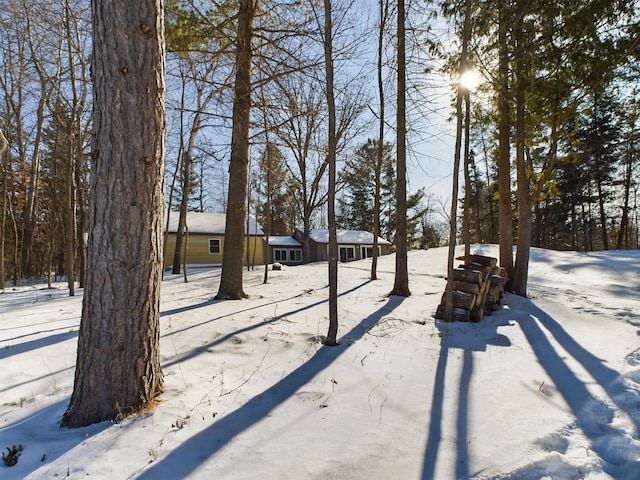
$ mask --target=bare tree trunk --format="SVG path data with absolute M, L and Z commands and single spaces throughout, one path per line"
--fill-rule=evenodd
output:
M 180 118 L 180 135 L 179 150 L 181 154 L 179 157 L 176 171 L 181 173 L 181 182 L 180 186 L 182 195 L 180 201 L 178 225 L 176 232 L 176 236 L 172 270 L 172 274 L 179 274 L 182 263 L 187 260 L 183 255 L 186 248 L 186 239 L 185 239 L 187 224 L 186 220 L 189 195 L 191 188 L 191 159 L 188 154 L 189 146 L 184 147 L 184 114 L 186 109 L 185 94 L 186 86 L 183 78 L 182 87 Z M 194 144 L 194 134 L 192 127 L 189 137 L 189 144 Z M 198 115 L 196 111 L 196 120 Z M 173 192 L 173 183 L 172 185 L 172 194 Z
M 179 211 L 179 216 L 172 270 L 172 274 L 179 274 L 181 265 L 187 265 L 186 251 L 188 250 L 186 243 L 188 239 L 187 228 L 187 215 L 189 202 L 192 198 L 193 182 L 194 154 L 197 144 L 197 138 L 202 128 L 202 118 L 208 106 L 214 97 L 216 90 L 212 89 L 204 96 L 204 87 L 200 84 L 196 84 L 195 105 L 193 119 L 188 130 L 188 138 L 185 147 L 184 143 L 185 133 L 185 113 L 187 109 L 187 99 L 185 98 L 186 84 L 188 80 L 185 71 L 189 72 L 193 61 L 188 55 L 179 59 L 181 76 L 180 125 L 180 138 L 179 159 L 171 186 L 170 199 L 172 199 L 177 172 L 180 171 L 182 176 L 181 188 L 182 196 Z M 188 279 L 185 266 L 184 278 L 186 283 Z M 189 103 L 193 102 L 190 97 Z M 172 206 L 170 201 L 169 210 Z M 204 211 L 201 206 L 200 211 Z
M 397 37 L 398 76 L 397 85 L 397 150 L 396 213 L 396 234 L 395 238 L 396 254 L 394 286 L 390 294 L 406 297 L 412 295 L 409 289 L 407 255 L 407 219 L 406 196 L 406 86 L 405 15 L 405 7 L 404 0 L 398 0 Z
M 245 259 L 247 271 L 250 271 L 252 266 L 251 264 L 250 235 L 250 227 L 251 205 L 252 188 L 253 188 L 251 174 L 251 162 L 249 158 L 247 186 L 248 185 L 247 191 L 246 204 L 245 227 L 245 234 L 243 243 L 245 244 Z
M 507 32 L 509 27 L 508 2 L 504 0 L 499 0 L 498 4 L 499 14 L 499 37 L 498 41 L 499 67 L 498 112 L 499 119 L 498 128 L 499 153 L 498 164 L 498 178 L 499 200 L 498 204 L 500 265 L 505 268 L 509 279 L 513 277 L 513 228 L 511 206 L 511 174 L 509 138 L 510 134 L 509 81 L 509 56 L 507 40 Z
M 234 95 L 231 155 L 229 170 L 229 181 L 225 236 L 221 279 L 218 293 L 215 299 L 241 299 L 247 296 L 243 289 L 243 259 L 245 208 L 249 146 L 250 113 L 251 103 L 251 74 L 253 23 L 256 7 L 256 0 L 240 0 L 236 52 L 236 77 Z
M 69 0 L 65 0 L 65 12 L 64 21 L 72 96 L 71 113 L 68 128 L 68 135 L 69 143 L 67 169 L 67 200 L 65 220 L 65 268 L 70 296 L 75 296 L 75 263 L 77 248 L 77 186 L 76 181 L 77 165 L 81 157 L 81 138 L 77 133 L 80 128 L 76 123 L 78 119 L 79 97 L 76 82 L 76 68 L 72 45 L 71 24 L 71 10 Z
M 264 246 L 265 250 L 264 257 L 264 269 L 265 267 L 263 283 L 268 283 L 269 258 L 270 252 L 269 241 L 271 233 L 271 225 L 272 221 L 271 216 L 271 205 L 272 173 L 271 171 L 272 167 L 270 146 L 268 133 L 265 133 L 266 137 L 266 182 L 266 195 L 267 195 L 265 208 L 266 212 L 265 219 L 266 219 L 265 230 L 265 241 Z M 265 126 L 265 132 L 267 132 L 266 125 Z
M 526 158 L 525 131 L 525 68 L 522 36 L 523 32 L 523 22 L 522 15 L 520 14 L 514 33 L 516 49 L 519 53 L 516 57 L 515 77 L 516 89 L 515 95 L 516 99 L 516 157 L 518 212 L 518 234 L 516 259 L 512 284 L 513 292 L 526 298 L 527 290 L 528 270 L 531 244 L 532 222 L 532 206 Z
M 31 26 L 31 19 L 27 18 L 26 34 L 32 63 L 38 77 L 40 90 L 40 96 L 37 103 L 35 132 L 29 177 L 29 181 L 23 213 L 21 256 L 21 274 L 30 277 L 35 273 L 32 271 L 34 238 L 37 225 L 38 195 L 40 188 L 40 170 L 43 133 L 45 122 L 45 109 L 52 92 L 51 79 L 42 65 L 43 59 L 39 56 L 34 41 L 34 36 Z
M 453 288 L 454 264 L 457 230 L 457 216 L 459 172 L 463 130 L 463 113 L 462 109 L 463 97 L 468 93 L 462 91 L 463 87 L 458 83 L 456 99 L 456 137 L 454 153 L 453 178 L 450 220 L 447 279 L 445 295 L 444 321 L 453 321 Z M 462 48 L 459 74 L 460 78 L 467 68 L 467 58 L 468 46 L 470 39 L 470 26 L 471 0 L 466 0 L 462 37 Z
M 607 217 L 604 194 L 602 182 L 599 176 L 596 179 L 596 187 L 598 195 L 599 214 L 600 218 L 601 228 L 601 232 L 603 244 L 604 251 L 609 249 L 608 235 L 607 224 Z M 600 160 L 599 158 L 595 161 L 600 165 Z
M 175 184 L 181 164 L 181 161 L 179 160 L 183 156 L 179 155 L 179 158 L 172 176 L 172 180 L 169 187 L 168 202 L 168 206 L 166 211 L 166 215 L 164 227 L 163 238 L 163 252 L 167 251 L 168 238 L 171 214 L 171 208 L 172 208 L 175 189 Z M 163 273 L 165 267 L 167 267 L 164 263 L 164 258 L 163 260 Z M 177 242 L 177 236 L 176 238 L 176 244 Z
M 38 102 L 36 132 L 31 160 L 30 175 L 25 205 L 23 211 L 23 230 L 21 252 L 21 273 L 27 277 L 32 277 L 32 262 L 33 244 L 37 219 L 37 203 L 39 186 L 40 166 L 40 153 L 45 117 L 45 106 L 46 102 L 44 88 L 44 84 L 43 89 L 42 96 Z
M 263 284 L 268 283 L 269 269 L 269 258 L 270 252 L 269 241 L 271 233 L 272 217 L 271 219 L 272 183 L 272 155 L 266 111 L 267 103 L 264 92 L 264 88 L 260 90 L 261 96 L 263 112 L 263 126 L 265 134 L 265 154 L 264 161 L 266 165 L 264 169 L 266 173 L 266 193 L 265 222 L 264 229 L 265 233 L 264 250 L 264 271 Z
M 619 250 L 623 248 L 629 248 L 629 242 L 625 240 L 629 227 L 629 219 L 630 199 L 632 183 L 633 163 L 634 159 L 632 149 L 632 143 L 631 138 L 629 138 L 626 147 L 626 158 L 625 173 L 623 183 L 624 192 L 623 193 L 623 200 L 622 213 L 618 235 L 616 248 Z M 633 122 L 631 126 L 631 131 L 630 136 L 632 136 L 635 129 L 635 122 Z
M 161 1 L 145 0 L 134 3 L 118 0 L 106 3 L 93 0 L 93 63 L 94 127 L 91 187 L 88 269 L 79 335 L 75 382 L 70 404 L 61 422 L 64 427 L 79 427 L 106 420 L 117 420 L 151 406 L 164 387 L 159 358 L 159 325 L 162 254 L 162 216 L 164 204 L 164 135 L 166 128 L 164 97 L 164 46 Z
M 184 236 L 185 234 L 184 243 L 184 249 L 182 257 L 183 261 L 183 278 L 185 283 L 189 283 L 188 282 L 187 261 L 188 247 L 189 232 L 188 225 L 185 225 L 185 231 Z
M 470 255 L 470 251 L 471 237 L 470 233 L 471 223 L 470 217 L 471 213 L 471 188 L 470 165 L 470 91 L 465 91 L 464 96 L 465 111 L 464 118 L 464 168 L 465 190 L 465 206 L 463 215 L 463 233 L 464 255 Z M 477 212 L 475 217 L 479 217 L 479 212 Z M 466 13 L 465 20 L 466 22 Z
M 303 217 L 303 227 L 302 238 L 303 260 L 305 264 L 311 262 L 311 251 L 309 239 L 311 228 L 310 223 L 310 219 L 308 215 L 304 214 Z
M 7 198 L 8 188 L 7 186 L 8 180 L 7 176 L 9 152 L 7 140 L 0 129 L 0 162 L 2 162 L 2 205 L 0 227 L 0 290 L 4 290 L 5 286 L 5 257 L 4 253 L 6 220 L 7 212 Z
M 187 210 L 189 199 L 189 193 L 191 189 L 191 169 L 192 161 L 189 154 L 189 148 L 183 151 L 181 164 L 182 178 L 181 191 L 182 189 L 182 196 L 180 204 L 178 227 L 176 233 L 176 239 L 173 263 L 172 274 L 179 274 L 182 263 L 187 259 L 182 257 L 185 250 L 187 222 Z
M 66 167 L 67 199 L 65 219 L 65 250 L 65 270 L 70 296 L 75 296 L 75 276 L 74 272 L 76 248 L 76 228 L 77 224 L 76 203 L 76 186 L 75 182 L 76 160 L 74 145 L 72 140 L 69 149 L 69 157 Z M 73 128 L 73 121 L 71 125 Z
M 328 225 L 329 229 L 328 260 L 329 304 L 329 326 L 325 345 L 332 346 L 337 345 L 338 317 L 337 285 L 338 281 L 338 257 L 337 230 L 335 214 L 336 172 L 336 152 L 337 148 L 336 127 L 336 114 L 334 84 L 333 51 L 332 18 L 331 0 L 324 0 L 324 50 L 326 81 L 326 95 L 327 99 L 329 128 L 328 135 L 328 168 L 329 172 L 328 187 Z
M 22 276 L 20 268 L 19 253 L 20 251 L 18 241 L 18 227 L 15 215 L 14 209 L 11 203 L 9 201 L 8 206 L 9 214 L 11 218 L 15 242 L 13 250 L 13 282 L 14 286 L 22 286 Z
M 381 179 L 382 167 L 384 159 L 385 105 L 385 99 L 382 70 L 383 64 L 383 46 L 384 34 L 387 22 L 389 9 L 389 4 L 388 0 L 379 0 L 379 11 L 380 19 L 378 37 L 377 64 L 377 78 L 378 94 L 380 103 L 379 122 L 379 134 L 377 154 L 375 168 L 374 217 L 374 235 L 372 249 L 372 261 L 370 277 L 371 280 L 377 280 L 378 247 L 378 238 L 380 237 L 381 185 Z

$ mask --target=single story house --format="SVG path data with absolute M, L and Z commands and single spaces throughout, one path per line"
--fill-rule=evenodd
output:
M 269 259 L 269 263 L 278 262 L 285 265 L 298 265 L 303 263 L 302 244 L 291 236 L 269 236 L 268 240 L 269 246 L 268 251 Z
M 340 262 L 346 262 L 368 258 L 373 256 L 373 241 L 374 237 L 372 233 L 364 231 L 350 230 L 337 230 L 338 256 Z M 325 261 L 328 259 L 328 230 L 320 229 L 312 229 L 309 235 L 310 262 Z M 385 255 L 391 252 L 391 243 L 383 238 L 378 237 L 378 256 Z M 294 238 L 302 244 L 303 240 L 303 229 L 295 229 Z
M 225 240 L 226 214 L 188 212 L 186 221 L 188 229 L 186 255 L 186 264 L 191 265 L 221 265 Z M 250 264 L 257 265 L 264 263 L 264 254 L 263 241 L 264 233 L 253 217 L 249 223 L 249 231 L 247 236 L 247 229 L 245 221 L 244 253 L 244 263 L 247 264 L 247 249 L 249 252 L 248 258 Z M 166 237 L 166 247 L 164 253 L 164 267 L 168 268 L 173 264 L 176 242 L 176 233 L 178 229 L 179 212 L 170 212 L 169 230 L 165 232 Z

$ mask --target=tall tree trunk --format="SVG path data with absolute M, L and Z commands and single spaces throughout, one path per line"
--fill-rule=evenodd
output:
M 39 185 L 40 167 L 40 155 L 42 139 L 42 133 L 44 128 L 46 99 L 43 84 L 43 89 L 42 96 L 38 103 L 37 113 L 36 136 L 34 141 L 33 152 L 31 158 L 31 163 L 29 181 L 23 213 L 23 230 L 21 250 L 21 273 L 28 278 L 33 275 L 32 268 L 32 260 L 34 238 L 37 221 L 37 205 Z
M 176 242 L 173 261 L 172 274 L 179 274 L 181 265 L 187 261 L 186 254 L 188 237 L 186 233 L 187 225 L 186 221 L 189 201 L 192 188 L 193 154 L 196 147 L 196 142 L 198 134 L 201 129 L 201 120 L 204 108 L 209 102 L 211 95 L 207 98 L 203 106 L 201 99 L 201 93 L 199 89 L 197 96 L 197 106 L 189 132 L 189 136 L 186 147 L 181 148 L 182 152 L 180 164 L 182 175 L 182 182 L 181 187 L 182 195 L 179 212 L 179 217 L 178 228 L 176 234 Z M 183 144 L 182 140 L 184 120 L 181 111 L 181 145 Z M 183 108 L 185 105 L 184 92 L 185 90 L 183 80 L 183 93 L 181 101 Z M 185 271 L 185 282 L 187 278 Z
M 607 218 L 605 202 L 604 193 L 602 182 L 598 175 L 596 179 L 596 187 L 598 195 L 599 214 L 600 218 L 601 228 L 601 232 L 603 244 L 603 249 L 608 251 L 609 247 L 608 237 L 607 222 Z M 598 164 L 601 160 L 597 160 Z
M 631 189 L 633 183 L 632 181 L 633 165 L 634 161 L 632 140 L 635 127 L 635 121 L 633 121 L 630 126 L 630 138 L 626 141 L 625 164 L 625 171 L 623 183 L 624 192 L 623 193 L 623 200 L 622 213 L 618 235 L 616 248 L 619 250 L 623 248 L 629 248 L 629 242 L 625 240 L 629 227 L 629 216 Z
M 22 275 L 20 270 L 20 266 L 19 255 L 20 250 L 18 242 L 19 235 L 17 222 L 15 214 L 14 209 L 11 203 L 9 201 L 8 206 L 9 216 L 11 217 L 14 237 L 13 260 L 13 282 L 14 286 L 22 286 Z
M 463 222 L 463 232 L 464 254 L 470 256 L 471 233 L 470 235 L 471 223 L 471 191 L 470 162 L 470 91 L 466 91 L 464 94 L 465 111 L 464 116 L 464 168 L 465 190 L 465 198 Z M 476 217 L 479 217 L 479 212 L 476 212 Z M 466 4 L 470 4 L 469 0 L 467 0 Z M 467 18 L 465 14 L 465 23 Z M 467 47 L 463 46 L 463 50 Z
M 250 238 L 251 240 L 250 231 L 251 202 L 253 184 L 252 184 L 250 160 L 249 159 L 248 171 L 248 175 L 247 184 L 248 184 L 246 200 L 245 230 L 245 236 L 243 240 L 245 244 L 245 259 L 247 270 L 249 272 L 252 268 L 250 254 L 251 253 Z
M 384 134 L 385 130 L 384 126 L 385 118 L 385 98 L 383 82 L 383 46 L 384 35 L 388 14 L 389 5 L 388 0 L 379 0 L 379 22 L 377 60 L 377 78 L 378 94 L 380 103 L 379 122 L 379 133 L 378 146 L 376 154 L 375 173 L 374 209 L 373 218 L 374 235 L 372 249 L 372 261 L 370 279 L 377 280 L 378 246 L 378 239 L 380 236 L 380 222 L 381 202 L 380 198 L 381 190 L 381 179 L 382 167 L 384 159 Z
M 164 202 L 164 135 L 166 128 L 164 97 L 164 46 L 161 1 L 143 0 L 135 3 L 119 0 L 106 3 L 93 0 L 93 82 L 94 108 L 88 269 L 79 335 L 74 389 L 69 406 L 61 421 L 64 427 L 79 427 L 106 420 L 116 420 L 151 406 L 163 387 L 159 356 L 160 285 L 162 261 L 162 221 Z
M 8 178 L 7 178 L 9 151 L 8 147 L 9 145 L 7 140 L 0 129 L 0 152 L 2 191 L 2 203 L 0 227 L 0 290 L 4 290 L 5 286 L 5 255 L 4 255 L 6 219 L 7 215 L 7 188 Z
M 76 186 L 75 182 L 76 164 L 76 157 L 73 139 L 71 140 L 69 148 L 69 158 L 66 167 L 67 199 L 65 219 L 65 236 L 65 270 L 70 296 L 75 296 L 75 275 L 74 270 L 75 266 L 76 244 L 77 215 Z M 72 127 L 74 122 L 71 122 Z
M 450 221 L 447 276 L 447 281 L 445 293 L 444 321 L 453 321 L 453 288 L 454 266 L 455 253 L 457 230 L 457 214 L 459 189 L 458 185 L 459 181 L 459 171 L 462 141 L 463 119 L 462 106 L 463 96 L 459 86 L 456 98 L 456 138 L 454 150 L 453 181 L 451 206 L 449 223 Z
M 266 160 L 266 200 L 265 213 L 266 211 L 265 220 L 265 237 L 264 246 L 265 250 L 264 257 L 264 275 L 263 282 L 264 284 L 268 283 L 269 259 L 270 252 L 269 241 L 271 233 L 271 228 L 272 220 L 271 216 L 272 186 L 272 168 L 271 149 L 268 132 L 266 126 L 266 117 L 265 120 Z M 264 96 L 263 98 L 263 106 L 264 104 Z
M 396 172 L 397 176 L 396 187 L 396 231 L 395 240 L 396 254 L 394 286 L 390 294 L 406 297 L 410 296 L 407 259 L 407 251 L 408 247 L 407 239 L 406 172 L 406 69 L 405 6 L 404 0 L 399 0 L 397 16 L 397 58 L 398 63 L 397 82 L 397 163 Z
M 332 15 L 331 0 L 324 0 L 324 51 L 326 82 L 326 92 L 328 111 L 328 168 L 329 172 L 328 187 L 328 225 L 329 229 L 328 260 L 329 304 L 329 326 L 325 345 L 332 346 L 337 345 L 338 317 L 337 285 L 338 281 L 338 255 L 337 232 L 335 212 L 336 176 L 336 152 L 337 148 L 336 127 L 336 113 L 334 87 L 333 49 L 332 22 Z
M 175 191 L 175 184 L 177 180 L 181 165 L 182 153 L 183 149 L 181 146 L 178 156 L 178 160 L 176 161 L 176 165 L 171 178 L 172 178 L 171 183 L 169 186 L 167 206 L 166 215 L 163 234 L 163 252 L 167 252 L 167 248 L 170 222 L 173 204 L 173 200 Z M 164 263 L 164 258 L 163 260 L 163 273 L 165 267 L 167 267 Z M 177 242 L 177 236 L 176 238 L 176 244 Z
M 457 230 L 457 217 L 459 186 L 459 173 L 463 131 L 463 113 L 462 108 L 463 98 L 467 92 L 463 92 L 463 87 L 458 83 L 456 98 L 456 138 L 454 152 L 452 199 L 450 214 L 450 223 L 447 277 L 447 282 L 445 294 L 444 321 L 453 321 L 453 288 L 454 264 Z M 471 0 L 466 0 L 462 37 L 462 50 L 460 62 L 459 73 L 460 79 L 467 68 L 467 50 L 470 38 L 470 24 Z M 468 210 L 468 203 L 464 208 Z
M 465 189 L 465 204 L 463 221 L 464 255 L 470 255 L 470 251 L 471 237 L 470 233 L 471 197 L 470 156 L 470 122 L 471 120 L 470 91 L 467 87 L 463 92 L 463 97 L 465 106 L 464 121 L 464 167 Z M 471 0 L 466 0 L 462 36 L 462 43 L 461 74 L 465 74 L 469 69 L 468 54 L 471 32 Z M 480 216 L 478 211 L 476 216 Z
M 380 236 L 380 192 L 382 188 L 382 165 L 384 162 L 384 133 L 385 111 L 384 104 L 385 100 L 384 89 L 384 79 L 382 75 L 382 67 L 384 48 L 384 34 L 386 27 L 389 14 L 389 0 L 379 0 L 380 12 L 380 23 L 378 26 L 378 46 L 377 67 L 378 89 L 378 97 L 380 101 L 380 116 L 378 126 L 378 149 L 376 153 L 375 182 L 375 190 L 373 198 L 373 240 L 371 264 L 371 280 L 378 280 L 378 239 Z
M 64 7 L 65 11 L 64 20 L 65 33 L 69 66 L 70 84 L 72 93 L 71 108 L 71 113 L 68 124 L 68 139 L 69 143 L 67 169 L 67 200 L 65 220 L 65 268 L 70 296 L 75 296 L 75 264 L 77 249 L 77 190 L 76 177 L 78 168 L 77 164 L 81 158 L 81 137 L 78 133 L 81 127 L 76 123 L 79 118 L 78 111 L 80 103 L 76 82 L 76 68 L 72 45 L 71 8 L 69 0 L 65 0 Z
M 311 262 L 311 248 L 309 238 L 311 230 L 310 212 L 307 212 L 307 209 L 305 205 L 304 209 L 303 220 L 302 244 L 303 256 L 303 262 L 307 263 Z
M 229 182 L 221 281 L 216 299 L 240 299 L 246 297 L 243 287 L 243 255 L 246 206 L 247 180 L 251 98 L 251 75 L 253 24 L 256 7 L 256 0 L 239 0 L 238 29 L 236 44 L 236 74 L 232 120 L 232 134 L 231 157 L 229 168 Z
M 531 240 L 532 224 L 532 204 L 527 170 L 525 136 L 525 92 L 526 76 L 524 59 L 525 53 L 522 43 L 523 27 L 523 18 L 520 14 L 514 33 L 517 55 L 514 75 L 516 87 L 515 97 L 516 101 L 516 157 L 518 212 L 518 228 L 517 251 L 512 286 L 514 293 L 526 297 Z
M 263 126 L 265 134 L 265 155 L 264 160 L 266 164 L 266 192 L 265 221 L 264 230 L 265 234 L 263 259 L 264 261 L 264 272 L 263 283 L 267 285 L 269 274 L 269 263 L 271 250 L 269 244 L 271 234 L 272 220 L 272 167 L 273 169 L 272 155 L 268 124 L 266 111 L 267 105 L 264 88 L 260 89 L 263 112 Z
M 507 0 L 499 0 L 498 5 L 499 24 L 498 39 L 499 84 L 498 89 L 498 141 L 499 145 L 498 172 L 498 181 L 499 199 L 498 203 L 499 229 L 499 247 L 500 265 L 505 268 L 509 279 L 513 277 L 513 228 L 511 206 L 511 188 L 510 139 L 509 62 L 508 35 L 509 19 L 508 4 Z
M 180 202 L 178 224 L 176 235 L 176 239 L 173 262 L 172 274 L 180 274 L 182 264 L 185 260 L 184 253 L 186 249 L 186 243 L 187 215 L 189 199 L 189 193 L 191 190 L 192 160 L 190 157 L 188 146 L 183 152 L 181 164 L 182 179 L 181 186 L 182 197 Z

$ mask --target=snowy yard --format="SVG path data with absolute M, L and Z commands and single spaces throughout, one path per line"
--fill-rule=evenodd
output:
M 64 283 L 49 291 L 44 284 L 5 290 L 0 296 L 0 450 L 24 445 L 16 466 L 0 465 L 0 479 L 92 478 L 97 479 L 438 479 L 640 479 L 640 251 L 579 253 L 532 250 L 528 299 L 506 294 L 502 308 L 477 324 L 442 323 L 431 318 L 445 286 L 446 250 L 409 251 L 411 298 L 386 297 L 393 284 L 394 256 L 379 259 L 379 281 L 369 282 L 369 260 L 339 265 L 340 347 L 322 347 L 321 338 L 328 329 L 327 264 L 311 264 L 270 272 L 270 283 L 262 285 L 263 267 L 244 274 L 248 300 L 215 302 L 220 269 L 191 269 L 187 285 L 180 275 L 166 275 L 162 286 L 161 355 L 166 389 L 155 409 L 136 417 L 76 430 L 61 430 L 58 425 L 71 394 L 82 294 L 69 298 Z M 497 256 L 497 246 L 478 246 L 472 252 Z

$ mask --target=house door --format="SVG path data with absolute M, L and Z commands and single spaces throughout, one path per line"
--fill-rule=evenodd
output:
M 339 261 L 343 263 L 350 261 L 355 259 L 355 248 L 353 247 L 339 247 Z

